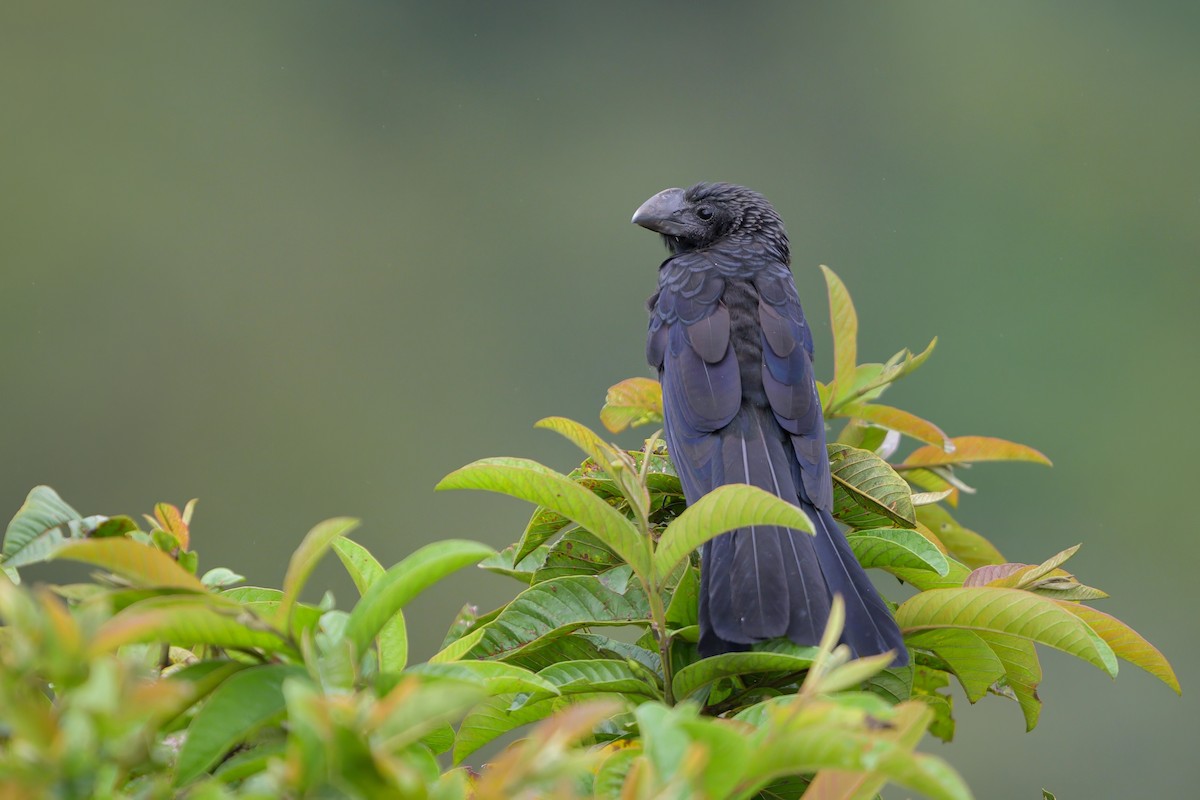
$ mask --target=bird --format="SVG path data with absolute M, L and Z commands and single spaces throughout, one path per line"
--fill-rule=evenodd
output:
M 755 643 L 784 636 L 799 645 L 817 645 L 828 621 L 833 595 L 842 595 L 846 619 L 841 639 L 855 657 L 894 652 L 893 667 L 907 664 L 908 654 L 894 616 L 856 559 L 833 515 L 833 491 L 822 410 L 813 372 L 813 338 L 803 312 L 791 269 L 789 242 L 781 217 L 763 195 L 740 185 L 702 182 L 687 189 L 668 188 L 650 197 L 636 211 L 631 222 L 661 235 L 670 254 L 659 266 L 657 291 L 648 300 L 647 360 L 658 372 L 663 394 L 663 434 L 688 505 L 725 483 L 748 483 L 799 506 L 812 521 L 816 535 L 780 527 L 753 526 L 721 534 L 703 545 L 700 562 L 699 652 L 702 657 L 746 650 Z

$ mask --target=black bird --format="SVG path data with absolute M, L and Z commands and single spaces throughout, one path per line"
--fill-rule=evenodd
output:
M 846 622 L 842 639 L 858 657 L 895 650 L 895 665 L 907 663 L 907 653 L 894 617 L 855 558 L 831 513 L 833 502 L 823 417 L 812 368 L 813 344 L 791 273 L 788 239 L 779 215 L 762 195 L 741 186 L 703 182 L 686 190 L 672 187 L 653 196 L 638 209 L 631 221 L 662 235 L 671 254 L 659 268 L 658 290 L 648 301 L 650 317 L 646 356 L 662 382 L 666 441 L 689 504 L 721 484 L 749 483 L 799 505 L 815 524 L 816 536 L 777 527 L 751 527 L 724 534 L 703 545 L 699 604 L 700 650 L 702 656 L 747 649 L 751 643 L 784 636 L 801 645 L 817 644 L 826 625 L 833 593 L 845 598 Z

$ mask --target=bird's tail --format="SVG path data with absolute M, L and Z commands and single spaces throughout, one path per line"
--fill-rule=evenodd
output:
M 815 536 L 771 525 L 741 529 L 717 537 L 704 545 L 699 604 L 700 637 L 699 648 L 703 656 L 746 649 L 754 642 L 784 636 L 801 645 L 816 645 L 827 626 L 832 595 L 840 594 L 845 601 L 846 619 L 842 639 L 858 657 L 896 651 L 895 665 L 907 664 L 907 652 L 893 615 L 850 550 L 847 540 L 829 513 L 801 500 L 798 468 L 771 420 L 755 413 L 742 413 L 723 431 L 711 462 L 716 469 L 714 483 L 748 483 L 799 504 L 815 525 Z
M 817 558 L 826 583 L 831 594 L 840 594 L 844 600 L 846 617 L 842 641 L 850 647 L 856 657 L 873 655 L 892 650 L 897 655 L 891 666 L 905 666 L 908 662 L 908 656 L 901 632 L 892 613 L 855 557 L 844 535 L 828 511 L 818 510 L 806 504 L 801 504 L 816 528 L 815 542 Z

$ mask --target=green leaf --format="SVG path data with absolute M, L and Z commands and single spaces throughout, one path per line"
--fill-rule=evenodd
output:
M 627 662 L 608 659 L 589 659 L 560 662 L 549 666 L 539 672 L 537 676 L 552 684 L 563 694 L 575 694 L 589 692 L 603 692 L 654 699 L 662 699 L 657 682 L 657 676 L 635 662 Z
M 954 629 L 924 631 L 906 636 L 906 645 L 932 651 L 947 664 L 958 678 L 970 702 L 974 703 L 986 695 L 991 686 L 1005 674 L 1005 666 L 985 639 L 974 631 Z
M 884 364 L 873 363 L 859 364 L 853 376 L 853 384 L 847 393 L 839 392 L 839 397 L 828 401 L 822 395 L 822 404 L 827 418 L 839 415 L 841 406 L 847 403 L 872 401 L 880 397 L 890 385 L 921 366 L 929 357 L 935 348 L 937 341 L 936 336 L 922 353 L 914 355 L 907 347 L 897 353 Z
M 364 594 L 384 573 L 384 568 L 366 547 L 353 540 L 342 537 L 337 537 L 332 542 L 332 547 L 353 581 L 360 595 Z
M 1018 589 L 982 587 L 924 591 L 906 601 L 897 609 L 896 620 L 905 634 L 931 629 L 951 628 L 1013 635 L 1028 639 L 1079 657 L 1115 677 L 1118 669 L 1115 655 L 1109 645 L 1079 618 L 1052 600 Z
M 817 652 L 816 648 L 802 648 L 804 655 L 784 653 L 751 651 L 747 652 L 726 653 L 706 658 L 688 665 L 675 673 L 672 684 L 675 697 L 681 700 L 697 694 L 721 678 L 758 673 L 786 673 L 806 670 L 810 667 Z
M 798 716 L 789 721 L 781 715 L 772 720 L 775 724 L 751 739 L 750 756 L 745 767 L 745 779 L 737 796 L 744 796 L 782 776 L 830 769 L 873 774 L 920 792 L 935 800 L 971 800 L 970 791 L 957 773 L 940 759 L 913 753 L 910 748 L 878 734 L 846 729 L 841 726 L 814 724 Z M 905 704 L 896 708 L 899 713 L 914 714 L 916 727 L 923 729 L 927 726 L 930 712 L 919 706 Z
M 949 492 L 944 501 L 951 507 L 957 507 L 961 491 L 970 494 L 976 493 L 974 489 L 966 486 L 959 477 L 951 473 L 951 467 L 942 467 L 934 469 L 918 468 L 903 468 L 896 466 L 897 471 L 913 486 L 931 493 L 938 493 Z
M 283 586 L 283 596 L 276 613 L 275 624 L 292 631 L 292 609 L 299 599 L 299 595 L 316 565 L 331 545 L 334 540 L 345 535 L 360 524 L 357 520 L 349 518 L 334 518 L 320 523 L 311 529 L 291 556 L 285 575 Z
M 617 451 L 589 428 L 579 423 L 564 417 L 546 417 L 535 423 L 535 428 L 551 430 L 563 436 L 588 455 L 592 462 L 611 475 L 617 459 Z
M 1062 608 L 1081 619 L 1106 642 L 1119 657 L 1143 669 L 1173 689 L 1177 694 L 1181 694 L 1181 687 L 1173 669 L 1163 654 L 1147 640 L 1127 625 L 1114 617 L 1091 607 L 1063 601 L 1054 601 Z
M 928 570 L 945 577 L 949 572 L 949 562 L 936 546 L 918 532 L 908 529 L 885 528 L 849 532 L 847 539 L 856 557 L 864 568 L 876 567 L 890 571 L 895 568 Z
M 815 776 L 810 786 L 810 797 L 828 800 L 851 800 L 855 798 L 871 798 L 882 789 L 887 777 L 873 773 L 856 773 L 831 770 L 823 770 Z M 926 711 L 916 704 L 906 704 L 899 712 L 892 714 L 887 731 L 880 735 L 907 748 L 915 748 L 928 727 L 929 722 Z
M 948 570 L 946 576 L 939 576 L 936 572 L 895 567 L 888 571 L 904 582 L 921 591 L 935 589 L 960 588 L 971 571 L 961 563 L 951 558 L 947 558 Z
M 68 560 L 79 561 L 97 566 L 124 577 L 136 586 L 153 587 L 170 587 L 204 593 L 207 589 L 198 578 L 181 567 L 169 556 L 160 550 L 126 538 L 106 538 L 102 539 L 88 539 L 68 542 L 59 546 L 52 556 L 55 560 Z
M 935 534 L 946 548 L 949 555 L 973 569 L 984 565 L 1004 563 L 1005 559 L 994 545 L 981 535 L 960 525 L 945 508 L 939 505 L 927 505 L 916 508 L 917 520 Z
M 346 624 L 345 637 L 352 642 L 357 653 L 363 654 L 396 612 L 427 588 L 451 573 L 478 562 L 494 553 L 490 547 L 476 542 L 452 539 L 426 545 L 389 569 L 372 584 L 353 609 Z
M 400 748 L 433 734 L 436 741 L 440 727 L 459 718 L 472 706 L 486 699 L 486 689 L 472 681 L 462 681 L 446 677 L 429 680 L 421 676 L 407 675 L 373 706 L 367 725 L 375 737 L 386 741 L 391 748 Z M 432 764 L 430 779 L 437 774 L 436 764 Z
M 1027 731 L 1034 730 L 1040 715 L 1041 703 L 1036 690 L 1042 679 L 1042 670 L 1033 642 L 1018 637 L 991 633 L 980 633 L 981 637 L 992 649 L 1004 666 L 1005 674 L 997 687 L 1020 704 Z
M 237 781 L 241 781 L 264 772 L 272 762 L 283 758 L 286 745 L 282 740 L 258 745 L 246 750 L 239 751 L 220 763 L 213 773 L 214 777 L 221 782 L 227 784 Z M 208 800 L 207 796 L 202 794 L 200 790 L 190 791 L 187 797 L 191 800 Z M 224 799 L 224 795 L 215 794 L 214 798 Z
M 610 694 L 595 693 L 554 697 L 529 703 L 513 708 L 517 695 L 513 694 L 499 695 L 484 701 L 470 711 L 460 725 L 452 757 L 456 764 L 489 742 L 512 730 L 543 719 L 571 705 L 594 699 L 611 698 Z
M 608 389 L 604 405 L 600 413 L 600 420 L 611 433 L 618 433 L 630 427 L 635 427 L 646 424 L 661 424 L 663 420 L 661 387 L 658 381 L 648 378 L 636 377 L 621 381 Z
M 645 623 L 649 615 L 649 606 L 645 592 L 637 582 L 629 581 L 623 586 L 613 581 L 621 576 L 615 574 L 625 567 L 597 576 L 574 576 L 556 579 L 534 585 L 516 597 L 493 621 L 482 627 L 482 638 L 467 654 L 473 658 L 508 658 L 544 638 L 556 638 L 584 626 Z
M 896 705 L 908 699 L 912 696 L 914 678 L 914 666 L 891 668 L 882 670 L 867 681 L 866 690 L 886 700 L 889 704 Z
M 666 611 L 666 620 L 670 628 L 678 629 L 698 624 L 699 572 L 693 567 L 687 564 L 673 593 Z
M 833 332 L 834 364 L 834 378 L 832 386 L 833 398 L 835 402 L 849 394 L 853 386 L 857 369 L 857 345 L 858 323 L 857 315 L 848 291 L 838 276 L 828 266 L 820 265 L 827 284 L 831 323 Z
M 444 645 L 442 649 L 429 659 L 428 663 L 435 664 L 455 662 L 463 658 L 482 638 L 485 632 L 481 626 Z
M 546 560 L 550 547 L 545 545 L 540 545 L 518 561 L 514 561 L 519 545 L 515 544 L 509 546 L 478 564 L 481 569 L 492 573 L 511 577 L 527 585 L 533 582 L 534 575 Z
M 950 453 L 939 447 L 926 446 L 913 451 L 902 464 L 902 468 L 943 466 L 988 461 L 1025 461 L 1039 463 L 1050 466 L 1051 462 L 1045 455 L 1030 447 L 998 438 L 978 436 L 964 436 L 952 438 L 954 449 Z
M 134 603 L 102 625 L 91 641 L 90 650 L 93 654 L 111 652 L 124 645 L 134 643 L 170 643 L 185 647 L 204 645 L 233 649 L 251 649 L 260 648 L 269 653 L 277 652 L 296 653 L 281 633 L 247 610 L 231 605 L 225 605 L 214 596 L 190 595 L 169 595 L 150 598 Z
M 299 677 L 305 674 L 303 668 L 286 665 L 264 665 L 241 670 L 222 682 L 192 720 L 178 758 L 175 781 L 176 786 L 187 784 L 215 765 L 221 757 L 261 726 L 282 714 L 286 706 L 282 691 L 282 683 L 288 676 Z
M 883 405 L 862 403 L 844 404 L 837 411 L 837 415 L 863 420 L 870 422 L 940 448 L 953 447 L 951 439 L 936 425 L 915 415 L 897 408 Z
M 512 458 L 493 458 L 477 461 L 449 474 L 437 485 L 436 489 L 480 489 L 508 494 L 548 508 L 570 519 L 585 528 L 617 553 L 641 575 L 647 579 L 650 574 L 649 553 L 641 536 L 631 522 L 597 496 L 565 476 L 534 461 Z
M 572 524 L 571 520 L 548 508 L 538 507 L 533 513 L 517 545 L 513 560 L 518 563 L 533 553 L 536 549 L 555 535 Z M 574 470 L 566 476 L 571 480 L 578 482 L 583 474 L 583 467 Z
M 893 661 L 895 656 L 893 652 L 858 658 L 836 667 L 821 676 L 816 685 L 818 691 L 829 694 L 845 691 L 854 687 L 858 687 L 879 673 Z
M 81 538 L 91 530 L 104 522 L 107 518 L 100 516 L 90 517 L 85 520 L 51 488 L 45 485 L 36 487 L 28 493 L 27 498 L 10 522 L 6 530 L 0 561 L 6 569 L 13 569 L 50 559 L 57 547 L 65 541 Z
M 207 571 L 201 579 L 201 583 L 207 588 L 216 589 L 227 587 L 245 581 L 245 576 L 240 575 L 225 567 L 218 567 Z
M 874 453 L 836 443 L 828 445 L 834 489 L 834 516 L 844 523 L 858 529 L 889 527 L 915 528 L 916 523 L 915 510 L 911 501 L 911 489 L 889 464 Z
M 364 546 L 350 539 L 339 537 L 332 542 L 333 549 L 351 577 L 361 596 L 367 592 L 372 585 L 384 576 L 385 569 Z M 399 609 L 383 626 L 376 637 L 379 655 L 379 670 L 385 672 L 403 670 L 407 662 L 408 654 L 407 628 L 403 611 Z
M 655 574 L 662 580 L 693 550 L 712 538 L 729 531 L 752 526 L 780 526 L 812 534 L 814 530 L 811 522 L 799 507 L 756 487 L 743 484 L 728 484 L 717 488 L 689 506 L 663 533 L 654 556 Z
M 429 663 L 413 666 L 405 674 L 414 674 L 425 677 L 450 678 L 480 685 L 491 695 L 523 692 L 556 695 L 560 694 L 556 683 L 526 669 L 501 662 L 491 661 L 458 661 L 438 664 Z
M 581 528 L 566 533 L 552 546 L 547 549 L 543 560 L 532 577 L 532 583 L 538 583 L 555 578 L 573 575 L 596 574 L 607 571 L 624 563 L 614 552 L 594 536 Z

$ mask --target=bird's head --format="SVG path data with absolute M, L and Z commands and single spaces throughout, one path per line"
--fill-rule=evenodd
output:
M 745 187 L 723 183 L 700 183 L 688 189 L 670 188 L 657 193 L 639 207 L 632 218 L 632 222 L 662 235 L 672 254 L 716 246 L 723 242 L 756 241 L 773 249 L 784 263 L 788 263 L 788 241 L 781 219 L 764 196 Z

